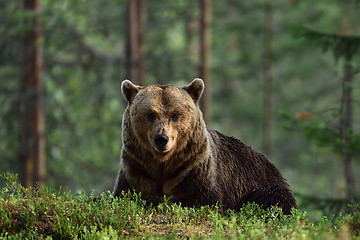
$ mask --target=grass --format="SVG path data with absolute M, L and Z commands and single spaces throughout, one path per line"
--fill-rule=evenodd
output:
M 25 188 L 16 182 L 16 175 L 5 173 L 0 176 L 7 182 L 7 186 L 0 191 L 0 239 L 117 239 L 121 238 L 144 239 L 176 239 L 180 238 L 197 239 L 241 239 L 245 238 L 250 239 L 359 239 L 360 219 L 359 206 L 354 215 L 343 215 L 336 217 L 324 217 L 318 222 L 311 222 L 306 212 L 294 210 L 292 217 L 284 216 L 279 209 L 262 210 L 255 205 L 250 204 L 246 206 L 239 212 L 229 211 L 223 212 L 219 206 L 207 206 L 197 209 L 184 207 L 166 202 L 156 207 L 147 207 L 138 194 L 126 194 L 122 197 L 113 199 L 110 192 L 102 194 L 101 199 L 81 193 L 74 195 L 70 193 L 47 188 Z

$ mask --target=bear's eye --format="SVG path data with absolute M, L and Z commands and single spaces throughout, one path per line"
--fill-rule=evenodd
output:
M 170 118 L 171 121 L 176 122 L 178 119 L 178 115 L 176 114 L 172 114 Z
M 151 123 L 152 122 L 156 119 L 156 115 L 153 113 L 149 113 L 148 115 L 148 119 Z

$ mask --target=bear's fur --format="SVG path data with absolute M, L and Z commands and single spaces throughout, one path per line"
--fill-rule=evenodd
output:
M 273 206 L 281 207 L 284 213 L 290 214 L 292 207 L 296 208 L 296 202 L 288 185 L 276 167 L 264 156 L 235 138 L 226 136 L 206 126 L 199 108 L 198 103 L 205 85 L 201 79 L 194 79 L 190 84 L 182 88 L 171 85 L 154 85 L 146 87 L 138 86 L 126 79 L 122 84 L 122 92 L 128 103 L 123 116 L 122 131 L 122 154 L 120 164 L 120 169 L 114 190 L 114 196 L 120 196 L 122 191 L 133 190 L 141 192 L 144 199 L 156 204 L 162 201 L 164 195 L 168 196 L 172 202 L 178 202 L 185 206 L 191 206 L 212 205 L 218 203 L 224 207 L 237 210 L 245 203 L 254 202 L 266 208 Z

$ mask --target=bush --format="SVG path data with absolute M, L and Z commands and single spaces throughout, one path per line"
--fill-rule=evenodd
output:
M 359 207 L 357 206 L 355 215 L 344 215 L 333 219 L 325 217 L 318 223 L 311 222 L 305 212 L 294 210 L 292 216 L 283 215 L 281 209 L 275 208 L 266 211 L 253 204 L 248 204 L 238 212 L 229 210 L 223 211 L 220 206 L 206 206 L 199 208 L 188 208 L 175 204 L 171 204 L 167 201 L 156 207 L 146 207 L 140 195 L 127 193 L 120 198 L 113 198 L 110 192 L 103 193 L 99 198 L 83 193 L 73 194 L 43 187 L 25 188 L 16 182 L 16 175 L 5 173 L 0 176 L 8 183 L 0 192 L 0 239 L 21 239 L 25 238 L 34 239 L 98 239 L 137 238 L 211 238 L 219 239 L 232 237 L 239 238 L 253 238 L 257 239 L 270 238 L 274 239 L 301 238 L 311 239 L 328 238 L 335 238 L 347 236 L 356 237 L 359 231 L 360 221 Z

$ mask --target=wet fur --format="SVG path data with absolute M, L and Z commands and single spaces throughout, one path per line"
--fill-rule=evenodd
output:
M 155 204 L 162 201 L 164 195 L 169 196 L 173 202 L 180 202 L 185 206 L 193 206 L 212 205 L 218 203 L 227 208 L 238 210 L 244 203 L 254 202 L 266 208 L 273 206 L 281 207 L 285 213 L 290 214 L 291 208 L 296 208 L 296 202 L 288 185 L 274 165 L 264 156 L 235 138 L 226 136 L 214 130 L 207 128 L 197 105 L 204 87 L 202 80 L 196 79 L 182 89 L 171 85 L 142 87 L 133 84 L 129 81 L 124 81 L 122 87 L 123 93 L 129 104 L 123 115 L 123 146 L 119 173 L 114 190 L 114 196 L 120 196 L 122 191 L 133 190 L 142 193 L 145 199 Z M 160 131 L 166 132 L 173 140 L 169 152 L 163 153 L 156 151 L 152 145 L 153 134 Z M 143 116 L 149 108 L 156 113 L 159 120 L 149 123 Z M 168 120 L 173 111 L 181 111 L 179 118 L 175 123 Z

